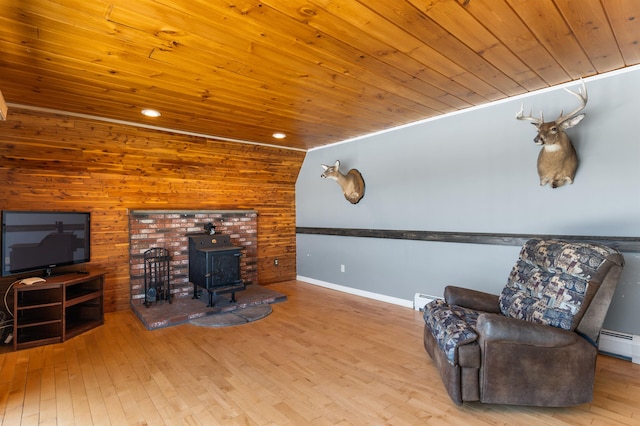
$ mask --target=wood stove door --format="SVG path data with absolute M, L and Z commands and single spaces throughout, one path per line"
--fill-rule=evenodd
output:
M 209 253 L 210 267 L 207 276 L 207 289 L 209 289 L 220 286 L 225 286 L 237 284 L 241 282 L 240 275 L 240 254 L 239 250 L 232 250 L 223 252 Z

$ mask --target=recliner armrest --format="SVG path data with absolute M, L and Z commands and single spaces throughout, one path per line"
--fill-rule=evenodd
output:
M 577 333 L 546 325 L 539 324 L 495 314 L 480 314 L 477 321 L 477 330 L 480 340 L 486 342 L 492 342 L 509 343 L 529 345 L 543 347 L 559 347 L 574 344 L 577 340 L 581 338 Z
M 494 313 L 500 313 L 499 296 L 493 294 L 465 288 L 453 286 L 446 286 L 444 294 L 445 300 L 448 304 L 460 306 L 478 311 Z

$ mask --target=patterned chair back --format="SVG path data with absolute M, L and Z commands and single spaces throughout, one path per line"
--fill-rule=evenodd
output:
M 611 280 L 610 270 L 614 265 L 623 266 L 623 257 L 617 250 L 605 246 L 587 243 L 572 243 L 564 241 L 531 239 L 523 246 L 518 260 L 510 274 L 507 283 L 499 297 L 502 315 L 556 327 L 571 331 L 576 330 L 585 334 L 592 342 L 596 342 L 619 275 L 618 270 L 610 290 L 608 285 Z M 590 318 L 585 330 L 581 330 L 581 322 L 595 300 L 597 306 L 591 311 L 597 318 Z

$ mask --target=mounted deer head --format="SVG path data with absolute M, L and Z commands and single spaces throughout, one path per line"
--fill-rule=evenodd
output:
M 322 178 L 327 178 L 335 180 L 340 186 L 346 199 L 352 204 L 356 204 L 363 198 L 365 190 L 365 184 L 361 174 L 357 169 L 352 169 L 348 171 L 346 175 L 342 174 L 339 170 L 340 163 L 338 159 L 333 166 L 321 165 L 324 171 L 321 175 Z
M 565 115 L 561 114 L 555 121 L 545 122 L 541 111 L 540 117 L 523 116 L 523 106 L 516 115 L 516 119 L 529 121 L 538 128 L 538 132 L 533 142 L 543 146 L 539 154 L 537 164 L 541 187 L 549 183 L 553 189 L 568 183 L 572 185 L 578 165 L 578 160 L 576 152 L 565 130 L 575 126 L 584 118 L 585 114 L 576 115 L 586 107 L 588 96 L 584 82 L 582 82 L 582 89 L 577 92 L 573 92 L 565 88 L 566 91 L 577 97 L 580 101 L 580 107 Z

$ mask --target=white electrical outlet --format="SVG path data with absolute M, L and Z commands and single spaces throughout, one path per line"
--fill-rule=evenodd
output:
M 342 271 L 344 274 L 345 270 L 345 266 L 346 265 L 342 264 L 340 266 L 341 273 Z

